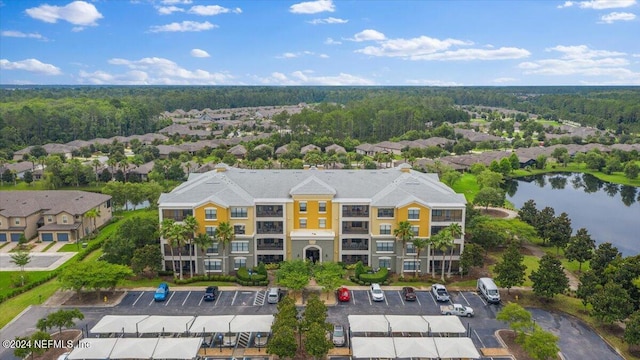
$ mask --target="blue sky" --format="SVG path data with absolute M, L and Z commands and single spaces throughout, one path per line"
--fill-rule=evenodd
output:
M 302 2 L 279 0 L 226 1 L 156 0 L 39 1 L 0 0 L 0 84 L 87 84 L 162 85 L 419 85 L 437 86 L 510 85 L 640 85 L 640 4 L 635 0 L 541 1 L 443 1 L 323 0 Z

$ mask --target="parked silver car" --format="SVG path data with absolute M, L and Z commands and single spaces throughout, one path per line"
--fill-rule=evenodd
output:
M 338 346 L 339 347 L 344 346 L 346 342 L 346 338 L 344 329 L 342 325 L 334 325 L 334 329 L 332 335 L 332 339 L 334 346 Z

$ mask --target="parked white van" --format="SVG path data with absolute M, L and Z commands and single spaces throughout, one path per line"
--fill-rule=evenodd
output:
M 477 291 L 490 303 L 500 303 L 500 294 L 498 288 L 494 282 L 491 278 L 488 278 L 479 278 L 477 282 Z

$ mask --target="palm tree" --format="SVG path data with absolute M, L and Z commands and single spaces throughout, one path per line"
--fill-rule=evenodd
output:
M 420 254 L 423 249 L 429 245 L 430 241 L 429 239 L 421 238 L 414 238 L 412 242 L 416 252 L 415 261 L 416 264 L 418 264 Z M 416 278 L 420 269 L 421 268 L 417 268 L 414 274 Z
M 93 208 L 86 212 L 84 216 L 89 219 L 91 219 L 92 225 L 93 223 L 93 228 L 92 233 L 95 233 L 97 229 L 96 223 L 96 219 L 98 216 L 99 218 L 101 214 L 99 208 Z
M 223 256 L 222 272 L 225 273 L 225 251 L 226 245 L 233 241 L 235 236 L 233 228 L 228 222 L 221 222 L 217 228 L 215 236 L 217 238 L 221 253 Z
M 193 238 L 193 242 L 195 246 L 199 249 L 200 249 L 203 254 L 206 254 L 207 249 L 213 245 L 214 241 L 214 239 L 210 236 L 205 233 L 199 233 Z M 196 252 L 196 263 L 197 261 L 197 250 Z M 206 275 L 209 275 L 208 271 Z
M 401 255 L 403 261 L 405 255 L 406 247 L 406 243 L 413 240 L 413 236 L 414 236 L 413 232 L 411 228 L 411 223 L 407 221 L 402 221 L 397 224 L 397 228 L 393 230 L 394 237 L 395 235 L 397 241 L 402 241 L 402 251 Z M 403 269 L 403 262 L 401 262 L 401 269 Z
M 185 233 L 183 225 L 177 223 L 172 219 L 165 219 L 162 223 L 160 232 L 162 237 L 166 239 L 170 248 L 172 259 L 173 259 L 174 254 L 172 249 L 176 248 L 178 249 L 179 259 L 179 277 L 182 281 L 183 277 L 182 270 L 182 257 L 181 250 L 184 245 L 185 241 Z M 175 262 L 172 260 L 172 267 L 175 275 Z
M 435 235 L 431 237 L 433 247 L 443 252 L 442 258 L 442 262 L 441 279 L 444 283 L 445 279 L 444 277 L 445 273 L 444 251 L 453 245 L 453 238 L 449 231 L 442 230 Z
M 118 162 L 115 157 L 109 157 L 109 159 L 107 161 L 107 165 L 110 166 L 111 170 L 112 178 L 113 180 L 114 169 Z
M 183 222 L 183 229 L 185 233 L 185 240 L 189 245 L 189 259 L 190 277 L 193 277 L 193 263 L 190 258 L 193 254 L 193 243 L 194 233 L 199 229 L 199 225 L 195 217 L 191 216 L 187 216 Z
M 463 235 L 463 231 L 461 225 L 458 223 L 450 223 L 445 230 L 445 231 L 449 231 L 451 235 L 454 240 L 458 238 Z M 448 270 L 448 275 L 446 276 L 450 277 L 451 275 L 451 271 L 453 255 L 455 245 L 453 242 L 450 251 L 449 263 Z
M 95 174 L 96 180 L 97 183 L 99 178 L 98 173 L 98 168 L 101 164 L 100 160 L 96 158 L 92 162 L 92 164 L 94 167 Z

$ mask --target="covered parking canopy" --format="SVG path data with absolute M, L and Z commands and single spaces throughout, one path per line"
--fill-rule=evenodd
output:
M 445 316 L 439 315 L 441 316 L 421 316 L 429 325 L 431 333 L 440 334 L 463 334 L 467 331 L 458 316 Z
M 80 359 L 85 359 L 89 360 L 96 359 L 107 359 L 109 356 L 118 338 L 86 338 L 81 340 L 74 348 L 72 352 L 68 355 L 67 359 L 73 360 Z
M 236 315 L 231 322 L 231 332 L 270 332 L 273 323 L 274 317 L 273 315 Z
M 423 333 L 427 333 L 429 329 L 429 324 L 422 318 L 418 316 L 402 315 L 386 315 L 385 317 L 388 322 L 392 332 L 404 332 Z
M 200 333 L 204 332 L 208 333 L 229 332 L 229 325 L 231 321 L 234 317 L 234 315 L 223 315 L 219 316 L 200 316 L 196 317 L 195 321 L 191 324 L 190 333 Z
M 138 332 L 143 334 L 146 333 L 183 333 L 188 331 L 195 318 L 194 316 L 157 316 L 150 316 L 138 323 Z
M 153 355 L 153 359 L 195 359 L 197 355 L 203 340 L 202 338 L 161 338 L 158 342 Z
M 410 338 L 393 338 L 396 353 L 396 357 L 401 358 L 438 358 L 439 355 L 433 338 L 427 337 L 422 338 L 418 337 L 414 337 Z
M 396 353 L 394 347 L 393 338 L 377 337 L 354 337 L 350 340 L 352 341 L 353 355 L 356 358 L 396 358 Z
M 348 320 L 350 328 L 352 333 L 356 333 L 375 332 L 384 333 L 389 332 L 389 324 L 387 320 L 384 315 L 348 315 Z
M 119 338 L 110 354 L 109 359 L 152 359 L 154 351 L 157 344 L 160 339 L 158 338 Z
M 474 359 L 478 359 L 481 357 L 475 346 L 470 338 L 463 337 L 455 338 L 433 338 L 438 350 L 439 357 L 443 359 L 459 358 Z
M 123 333 L 135 334 L 137 331 L 136 324 L 150 316 L 147 315 L 107 315 L 102 318 L 89 332 L 96 334 Z

